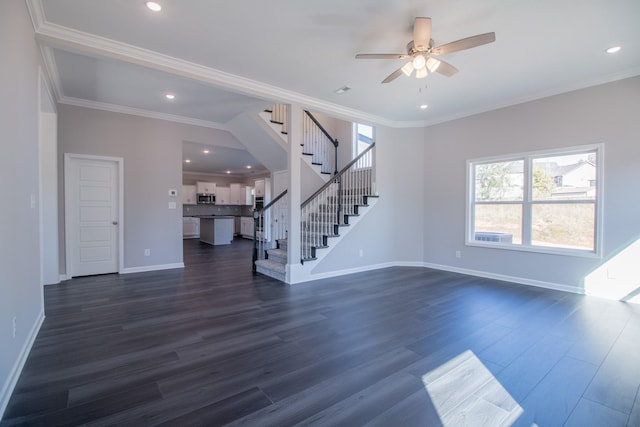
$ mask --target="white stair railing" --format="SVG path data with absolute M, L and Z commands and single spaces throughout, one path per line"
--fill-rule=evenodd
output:
M 375 143 L 372 144 L 301 205 L 301 262 L 316 259 L 316 248 L 328 247 L 328 238 L 339 235 L 339 226 L 348 224 L 348 215 L 358 215 L 358 207 L 367 204 L 367 196 L 375 196 L 375 174 L 373 169 L 375 157 Z
M 286 190 L 260 210 L 254 210 L 254 237 L 253 260 L 253 271 L 256 271 L 255 261 L 265 259 L 267 250 L 275 248 L 278 240 L 287 239 L 287 228 L 289 213 L 289 197 Z
M 302 140 L 301 142 L 303 155 L 312 155 L 311 163 L 321 166 L 321 173 L 326 174 L 337 173 L 337 148 L 339 143 L 337 139 L 333 138 L 312 114 L 308 111 L 304 109 L 302 120 Z M 288 133 L 287 113 L 288 109 L 286 105 L 279 104 L 275 104 L 267 111 L 271 111 L 271 122 L 281 124 L 282 126 L 282 133 Z

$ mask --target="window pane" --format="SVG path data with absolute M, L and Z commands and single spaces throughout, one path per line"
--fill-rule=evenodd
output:
M 532 190 L 533 200 L 557 200 L 586 199 L 595 200 L 596 194 L 596 166 L 597 162 L 596 151 L 584 153 L 540 158 L 533 159 L 533 175 Z
M 595 234 L 595 203 L 563 203 L 561 204 L 534 204 L 532 208 L 532 245 L 590 250 L 594 250 Z
M 507 243 L 522 244 L 522 204 L 479 204 L 475 206 L 475 219 L 473 240 L 480 241 L 489 241 Z
M 475 201 L 514 201 L 523 199 L 523 169 L 524 161 L 520 161 L 479 164 L 475 165 Z

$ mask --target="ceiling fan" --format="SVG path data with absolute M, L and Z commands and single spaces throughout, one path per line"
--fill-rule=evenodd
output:
M 388 83 L 394 80 L 402 74 L 409 76 L 416 70 L 416 78 L 424 78 L 430 73 L 437 72 L 446 76 L 451 76 L 459 71 L 453 65 L 435 57 L 495 42 L 495 32 L 476 35 L 438 46 L 434 47 L 431 38 L 432 29 L 431 18 L 425 17 L 416 17 L 413 28 L 413 40 L 407 43 L 407 54 L 357 54 L 356 59 L 412 59 L 384 79 L 381 83 Z

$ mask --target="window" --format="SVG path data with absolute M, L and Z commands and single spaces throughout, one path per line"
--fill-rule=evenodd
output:
M 359 155 L 371 145 L 374 139 L 374 128 L 371 126 L 358 123 L 354 123 L 353 154 L 353 158 L 355 158 Z M 371 157 L 365 155 L 355 166 L 358 168 L 372 167 Z
M 598 254 L 602 196 L 601 183 L 602 145 L 533 153 L 497 158 L 468 161 L 469 180 L 468 185 L 467 244 L 542 252 L 581 255 Z

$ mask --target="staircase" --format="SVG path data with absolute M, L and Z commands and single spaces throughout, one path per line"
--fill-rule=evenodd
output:
M 301 205 L 300 242 L 300 264 L 307 265 L 313 261 L 318 261 L 328 253 L 329 248 L 347 234 L 352 223 L 367 211 L 372 201 L 377 200 L 374 189 L 375 185 L 373 166 L 375 142 L 328 181 Z M 259 213 L 255 225 L 266 224 L 261 234 L 255 233 L 258 238 L 254 240 L 254 271 L 287 283 L 286 267 L 288 262 L 287 253 L 287 230 L 282 228 L 282 224 L 287 224 L 285 212 L 289 209 L 285 191 Z

